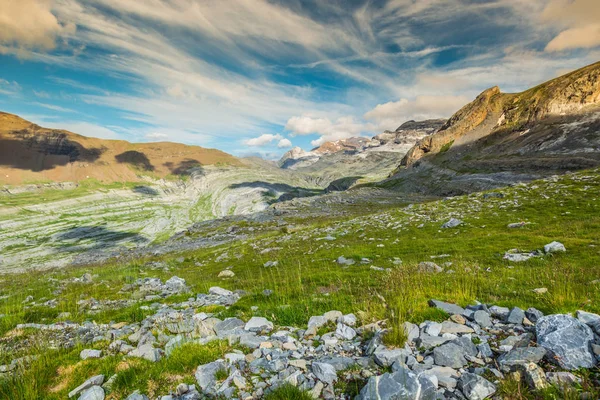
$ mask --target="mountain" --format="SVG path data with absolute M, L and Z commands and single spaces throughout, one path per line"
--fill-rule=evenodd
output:
M 105 140 L 83 136 L 63 130 L 43 128 L 15 115 L 0 112 L 0 184 L 16 185 L 31 182 L 61 182 L 68 181 L 77 182 L 91 178 L 107 183 L 125 181 L 141 181 L 140 175 L 150 175 L 160 178 L 170 175 L 183 175 L 190 167 L 210 165 L 241 165 L 241 161 L 230 155 L 218 150 L 167 142 L 135 144 L 119 140 Z
M 338 190 L 347 188 L 349 183 L 353 184 L 360 180 L 371 181 L 382 179 L 394 169 L 409 149 L 419 140 L 435 132 L 445 124 L 446 120 L 439 119 L 416 122 L 410 121 L 403 124 L 394 131 L 387 131 L 371 138 L 355 137 L 325 143 L 307 152 L 298 147 L 294 148 L 283 155 L 278 164 L 283 169 L 296 171 L 306 174 L 308 179 L 322 186 L 327 186 L 333 183 L 332 189 Z M 339 180 L 344 182 L 340 184 Z
M 398 190 L 421 191 L 437 194 L 452 194 L 476 191 L 579 169 L 590 168 L 600 164 L 600 63 L 595 63 L 542 84 L 520 93 L 502 93 L 497 86 L 484 91 L 473 101 L 458 111 L 435 134 L 422 138 L 409 150 L 397 169 L 384 184 L 395 186 Z

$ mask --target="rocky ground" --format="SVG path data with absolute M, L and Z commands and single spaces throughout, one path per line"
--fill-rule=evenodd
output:
M 600 385 L 598 379 L 600 254 L 598 250 L 600 172 L 594 170 L 517 185 L 503 190 L 437 200 L 393 197 L 389 191 L 368 189 L 291 200 L 249 217 L 237 216 L 197 224 L 158 246 L 86 260 L 74 267 L 7 275 L 0 278 L 0 398 L 81 398 L 85 399 L 306 398 L 419 399 L 441 398 L 476 399 L 598 398 Z

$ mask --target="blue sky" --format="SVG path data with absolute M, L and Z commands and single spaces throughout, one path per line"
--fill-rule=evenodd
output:
M 307 150 L 325 141 L 360 135 L 370 136 L 412 119 L 447 117 L 486 88 L 498 84 L 503 92 L 518 91 L 600 59 L 600 3 L 596 0 L 352 0 L 326 1 L 284 0 L 4 0 L 0 12 L 0 110 L 15 113 L 43 126 L 67 129 L 83 135 L 140 142 L 149 141 L 172 141 L 217 148 L 238 155 L 256 154 L 274 159 L 294 145 Z

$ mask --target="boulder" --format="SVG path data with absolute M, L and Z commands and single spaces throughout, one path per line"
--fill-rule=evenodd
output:
M 438 273 L 443 272 L 443 268 L 439 266 L 433 262 L 427 261 L 423 262 L 418 263 L 418 271 L 424 273 Z
M 433 354 L 434 360 L 436 365 L 449 367 L 454 368 L 460 368 L 468 364 L 465 358 L 465 351 L 462 347 L 455 343 L 446 343 L 434 349 Z
M 555 241 L 552 242 L 544 246 L 544 252 L 548 254 L 550 253 L 565 252 L 566 252 L 566 248 L 565 247 L 562 243 Z
M 227 366 L 224 360 L 219 360 L 203 365 L 199 366 L 196 371 L 195 376 L 197 382 L 201 389 L 205 392 L 210 394 L 214 394 L 216 390 L 215 386 L 217 382 L 216 376 L 217 372 L 222 371 L 227 371 Z
M 594 339 L 594 335 L 590 327 L 578 320 L 568 315 L 557 314 L 543 317 L 539 319 L 536 325 L 537 344 L 548 350 L 551 360 L 558 363 L 563 369 L 570 370 L 574 370 L 580 368 L 591 368 L 596 364 L 596 360 L 591 349 L 591 345 Z
M 103 384 L 104 382 L 105 376 L 103 375 L 97 375 L 90 378 L 74 389 L 70 392 L 69 391 L 68 397 L 71 398 L 76 396 L 87 389 L 88 389 L 93 386 L 99 386 Z
M 83 361 L 84 360 L 91 358 L 100 358 L 102 354 L 102 350 L 89 349 L 85 349 L 80 352 L 80 357 Z
M 468 400 L 484 400 L 496 392 L 496 386 L 481 376 L 471 373 L 464 373 L 460 378 L 458 382 L 458 387 Z
M 319 380 L 325 383 L 329 384 L 333 384 L 338 379 L 337 374 L 335 368 L 331 364 L 318 362 L 313 362 L 312 367 L 312 371 Z
M 461 220 L 454 218 L 452 218 L 449 220 L 440 227 L 444 229 L 450 228 L 453 228 L 458 226 L 462 224 L 463 223 Z
M 105 393 L 103 388 L 99 386 L 93 386 L 88 389 L 85 390 L 78 399 L 79 400 L 104 400 L 105 398 Z
M 273 323 L 262 317 L 253 317 L 245 324 L 244 329 L 247 331 L 260 333 L 258 332 L 269 332 L 273 330 Z
M 454 314 L 462 314 L 466 311 L 461 307 L 454 304 L 448 303 L 441 301 L 432 299 L 428 302 L 431 307 L 434 307 L 440 309 L 445 312 L 451 315 Z
M 371 377 L 356 399 L 361 400 L 432 400 L 436 399 L 436 388 L 432 381 L 428 376 L 415 374 L 406 368 L 401 367 L 395 372 Z
M 472 317 L 474 322 L 478 324 L 480 327 L 485 328 L 492 326 L 492 322 L 489 313 L 483 310 L 478 310 L 474 312 Z

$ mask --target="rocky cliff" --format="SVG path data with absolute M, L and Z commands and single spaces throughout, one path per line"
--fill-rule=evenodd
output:
M 410 149 L 402 161 L 401 165 L 409 166 L 428 154 L 435 154 L 459 144 L 465 144 L 465 138 L 470 136 L 473 141 L 500 131 L 513 131 L 525 130 L 534 126 L 544 119 L 554 116 L 563 116 L 577 113 L 600 103 L 600 61 L 520 93 L 510 94 L 501 93 L 497 86 L 486 90 L 473 101 L 465 106 L 450 118 L 438 132 L 421 140 Z

